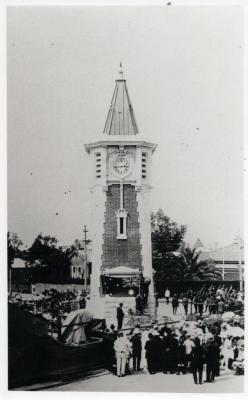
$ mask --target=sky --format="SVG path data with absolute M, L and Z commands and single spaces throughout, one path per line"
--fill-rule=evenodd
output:
M 83 224 L 90 225 L 89 160 L 83 144 L 94 140 L 103 130 L 121 61 L 140 134 L 158 145 L 153 157 L 153 189 L 151 199 L 151 210 L 155 211 L 161 208 L 173 221 L 187 226 L 186 241 L 192 245 L 198 237 L 206 247 L 220 246 L 232 243 L 236 235 L 243 236 L 243 46 L 242 8 L 229 6 L 127 7 L 36 7 L 8 7 L 7 22 L 7 80 L 8 190 L 8 230 L 19 234 L 25 245 L 29 246 L 40 232 L 56 236 L 62 244 L 69 244 L 83 236 Z

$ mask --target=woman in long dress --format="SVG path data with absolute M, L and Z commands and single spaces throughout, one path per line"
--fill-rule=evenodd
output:
M 234 358 L 234 352 L 232 344 L 232 336 L 228 334 L 224 342 L 222 349 L 222 354 L 224 358 L 225 369 L 228 370 L 229 368 L 229 360 L 233 360 Z

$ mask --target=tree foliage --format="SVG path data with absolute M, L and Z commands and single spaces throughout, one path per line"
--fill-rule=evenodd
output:
M 200 260 L 199 258 L 200 254 L 194 248 L 193 250 L 188 246 L 186 247 L 183 239 L 186 232 L 186 226 L 180 226 L 176 223 L 170 220 L 161 209 L 157 213 L 153 213 L 151 217 L 152 231 L 152 258 L 153 268 L 155 272 L 154 276 L 155 282 L 162 281 L 189 280 L 221 280 L 222 278 L 221 274 L 217 269 L 213 261 L 211 260 Z
M 222 278 L 221 272 L 217 270 L 216 266 L 212 260 L 199 260 L 200 254 L 196 249 L 190 249 L 190 247 L 185 247 L 181 253 L 181 261 L 184 266 L 184 270 L 185 278 L 183 279 L 194 280 L 221 280 Z
M 165 254 L 176 251 L 182 246 L 182 242 L 186 231 L 186 227 L 182 225 L 180 226 L 175 222 L 171 221 L 169 217 L 164 214 L 163 210 L 159 209 L 156 213 L 152 213 L 151 217 L 152 237 L 153 251 L 156 251 L 157 255 Z
M 65 314 L 70 312 L 71 310 L 70 302 L 76 299 L 77 294 L 74 291 L 60 292 L 52 288 L 52 289 L 43 291 L 43 298 L 36 302 L 36 307 L 42 309 L 42 313 L 50 314 L 54 322 L 53 326 L 56 330 L 58 334 L 58 339 L 61 340 L 61 330 L 63 321 L 66 317 Z
M 151 222 L 152 232 L 151 236 L 152 242 L 152 256 L 153 268 L 155 272 L 154 276 L 155 280 L 175 280 L 182 279 L 183 275 L 182 267 L 177 253 L 184 245 L 183 239 L 186 231 L 186 226 L 180 226 L 176 223 L 170 220 L 170 218 L 164 214 L 163 210 L 159 209 L 156 213 L 152 213 L 151 218 Z
M 34 277 L 38 278 L 44 276 L 48 277 L 51 279 L 64 279 L 69 277 L 69 268 L 71 263 L 70 258 L 71 252 L 62 248 L 58 246 L 58 242 L 56 238 L 52 236 L 47 235 L 39 234 L 35 239 L 28 251 L 28 260 L 31 266 L 34 267 Z

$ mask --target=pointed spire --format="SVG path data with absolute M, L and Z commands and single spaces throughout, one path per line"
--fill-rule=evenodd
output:
M 130 100 L 127 88 L 126 81 L 123 76 L 122 62 L 120 62 L 119 76 L 116 80 L 116 84 L 109 111 L 105 125 L 103 133 L 110 135 L 136 135 L 138 132 L 138 130 L 132 106 Z

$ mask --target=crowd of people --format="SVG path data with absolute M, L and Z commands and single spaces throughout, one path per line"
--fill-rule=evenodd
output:
M 142 353 L 146 362 L 145 368 L 149 374 L 154 374 L 158 372 L 182 374 L 192 372 L 194 384 L 202 384 L 204 367 L 206 372 L 205 382 L 213 382 L 220 374 L 220 368 L 227 370 L 233 370 L 237 374 L 244 374 L 244 335 L 242 315 L 244 308 L 243 294 L 237 290 L 221 288 L 215 289 L 211 287 L 205 290 L 195 291 L 189 290 L 185 292 L 171 296 L 170 290 L 166 288 L 164 296 L 167 304 L 172 304 L 172 314 L 176 315 L 180 303 L 182 304 L 184 312 L 180 322 L 155 325 L 149 330 L 143 329 L 138 325 L 132 330 L 123 329 L 124 312 L 122 302 L 117 308 L 117 331 L 113 324 L 104 333 L 105 349 L 108 369 L 119 377 L 124 376 L 130 372 L 130 360 L 132 359 L 132 371 L 141 370 Z M 137 295 L 136 302 L 136 310 L 138 316 L 141 311 L 141 300 Z
M 27 311 L 34 313 L 43 313 L 44 303 L 52 299 L 57 300 L 65 307 L 67 313 L 80 309 L 86 309 L 87 302 L 90 298 L 90 292 L 85 290 L 78 291 L 74 290 L 58 291 L 52 288 L 44 291 L 40 294 L 34 294 L 12 293 L 8 294 L 8 302 L 17 304 L 21 308 Z
M 150 374 L 155 374 L 159 372 L 181 375 L 180 374 L 192 373 L 194 384 L 203 384 L 203 377 L 204 365 L 206 365 L 206 371 L 205 382 L 214 382 L 215 378 L 220 375 L 220 368 L 227 370 L 233 370 L 238 374 L 243 374 L 244 370 L 244 347 L 243 330 L 239 327 L 239 323 L 234 314 L 228 322 L 218 320 L 210 325 L 205 323 L 201 320 L 196 321 L 184 321 L 183 323 L 171 324 L 153 325 L 149 330 L 136 326 L 134 329 L 117 331 L 113 324 L 104 331 L 104 347 L 108 370 L 119 377 L 122 377 L 130 373 L 132 366 L 132 371 L 141 371 L 142 367 Z M 240 328 L 238 336 L 231 332 L 231 329 Z M 141 366 L 142 358 L 146 360 L 146 364 Z
M 122 377 L 134 371 L 139 371 L 143 370 L 150 374 L 155 374 L 159 372 L 174 374 L 183 374 L 192 373 L 194 384 L 201 384 L 205 381 L 213 383 L 220 374 L 220 369 L 232 370 L 237 374 L 244 374 L 244 342 L 243 317 L 244 303 L 243 294 L 237 290 L 220 288 L 216 290 L 211 287 L 205 290 L 191 291 L 170 294 L 170 290 L 166 288 L 164 295 L 167 306 L 172 306 L 172 314 L 177 316 L 179 304 L 183 306 L 180 311 L 180 321 L 167 323 L 155 323 L 149 328 L 136 324 L 132 329 L 123 327 L 124 318 L 123 303 L 120 303 L 116 310 L 117 328 L 112 324 L 104 331 L 103 336 L 105 357 L 108 370 L 117 376 Z M 53 289 L 44 293 L 39 302 L 44 302 L 53 295 L 59 296 L 59 304 L 65 306 L 66 312 L 68 303 L 71 309 L 75 302 L 80 309 L 85 308 L 89 293 L 85 292 L 68 291 L 60 294 Z M 145 307 L 142 296 L 136 295 L 136 309 L 137 315 L 143 312 Z M 19 296 L 11 296 L 10 301 L 19 303 L 23 308 L 27 307 L 28 303 Z M 35 305 L 37 312 L 38 304 L 36 300 Z
M 176 315 L 180 303 L 182 303 L 184 310 L 185 315 L 188 315 L 188 313 L 200 314 L 201 317 L 204 313 L 215 314 L 222 314 L 227 311 L 243 311 L 243 302 L 242 293 L 239 291 L 231 288 L 227 289 L 222 288 L 216 289 L 211 287 L 205 290 L 196 291 L 190 290 L 183 292 L 179 294 L 175 293 L 170 298 L 170 291 L 167 287 L 164 295 L 167 305 L 171 302 L 173 315 Z

